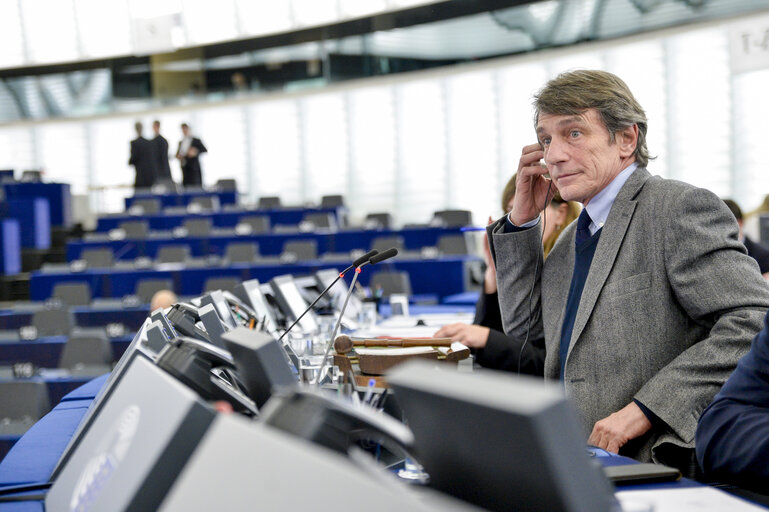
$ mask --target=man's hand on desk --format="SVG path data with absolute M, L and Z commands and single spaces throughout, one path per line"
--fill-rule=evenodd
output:
M 618 453 L 620 448 L 629 441 L 646 433 L 652 426 L 652 424 L 636 403 L 632 402 L 620 410 L 599 421 L 595 424 L 588 440 L 588 445 L 593 445 L 614 453 Z
M 473 325 L 461 323 L 453 323 L 442 327 L 432 336 L 435 338 L 450 338 L 454 342 L 460 342 L 470 348 L 482 348 L 486 346 L 489 334 L 489 328 L 477 325 Z

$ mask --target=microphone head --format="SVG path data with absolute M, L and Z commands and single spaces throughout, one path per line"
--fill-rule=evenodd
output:
M 382 252 L 370 258 L 370 263 L 372 265 L 377 263 L 395 256 L 398 254 L 398 249 L 393 247 Z
M 370 251 L 354 261 L 352 264 L 353 267 L 358 267 L 369 260 L 380 252 L 376 250 L 372 250 Z

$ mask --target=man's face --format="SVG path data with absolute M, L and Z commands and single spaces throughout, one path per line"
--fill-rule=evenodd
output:
M 189 130 L 188 126 L 182 126 L 181 129 L 184 137 L 188 136 L 189 132 Z
M 610 136 L 597 110 L 589 109 L 578 115 L 540 114 L 536 129 L 539 141 L 544 151 L 544 160 L 549 172 L 563 199 L 577 201 L 587 204 L 594 196 L 604 188 L 626 167 L 634 161 L 633 152 L 636 140 L 629 141 L 628 137 L 632 138 L 633 128 L 629 129 L 629 134 L 622 132 L 617 133 L 615 142 L 611 141 Z
M 157 136 L 159 133 L 160 129 L 160 125 L 157 123 L 153 123 L 153 131 Z

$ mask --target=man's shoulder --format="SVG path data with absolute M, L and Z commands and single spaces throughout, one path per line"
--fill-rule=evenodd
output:
M 656 203 L 658 207 L 675 202 L 693 201 L 709 203 L 713 202 L 720 203 L 720 199 L 711 191 L 679 180 L 666 178 L 656 175 L 651 175 L 644 184 L 637 197 L 640 202 L 648 201 Z

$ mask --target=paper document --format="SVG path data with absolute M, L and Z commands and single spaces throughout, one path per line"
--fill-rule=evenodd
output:
M 764 508 L 750 503 L 744 500 L 708 486 L 677 489 L 652 490 L 636 491 L 625 491 L 617 492 L 616 496 L 627 510 L 634 510 L 632 504 L 648 504 L 653 505 L 653 512 L 721 512 L 725 511 L 734 512 L 751 512 L 764 511 Z

